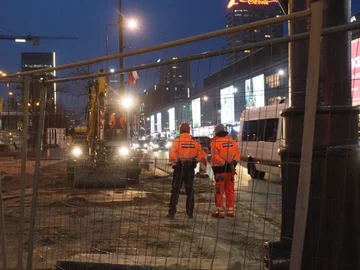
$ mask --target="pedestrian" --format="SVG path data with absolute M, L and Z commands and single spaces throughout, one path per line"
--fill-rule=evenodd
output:
M 224 125 L 218 124 L 215 128 L 215 137 L 211 141 L 211 162 L 215 180 L 215 199 L 217 210 L 212 216 L 215 218 L 224 218 L 225 216 L 231 217 L 235 217 L 234 204 L 235 204 L 234 179 L 236 172 L 235 168 L 240 160 L 240 153 L 238 143 L 230 137 L 228 132 L 226 130 Z M 226 200 L 226 211 L 225 213 L 224 201 L 223 197 L 225 192 Z
M 193 184 L 195 175 L 194 171 L 199 161 L 206 167 L 206 156 L 200 144 L 191 138 L 190 133 L 190 127 L 188 123 L 183 123 L 180 127 L 180 137 L 173 142 L 169 152 L 169 158 L 174 170 L 173 175 L 171 195 L 169 207 L 169 212 L 167 216 L 169 218 L 174 218 L 176 213 L 176 208 L 178 201 L 180 190 L 183 183 L 185 184 L 186 198 L 186 213 L 189 218 L 193 218 L 194 202 L 194 197 Z

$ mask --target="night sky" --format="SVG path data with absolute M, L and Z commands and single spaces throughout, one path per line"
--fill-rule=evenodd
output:
M 28 43 L 16 43 L 12 41 L 0 40 L 0 69 L 8 73 L 20 71 L 21 67 L 20 52 L 56 52 L 58 65 L 105 55 L 105 25 L 117 23 L 117 0 L 61 0 L 56 1 L 40 0 L 33 1 L 23 0 L 8 0 L 1 3 L 0 14 L 0 34 L 26 34 L 54 36 L 80 36 L 80 40 L 40 40 L 40 46 L 35 47 Z M 143 47 L 224 28 L 227 0 L 123 0 L 123 13 L 125 17 L 139 19 L 140 29 L 134 32 L 126 31 L 124 45 L 136 48 Z M 182 56 L 195 53 L 218 49 L 225 46 L 225 38 L 221 38 L 196 44 L 136 57 L 126 60 L 125 66 L 154 62 L 159 58 L 165 59 L 177 55 Z M 210 64 L 204 61 L 200 64 L 199 73 L 192 77 L 192 82 L 200 85 L 199 79 L 216 71 L 225 63 L 224 59 L 218 59 Z M 140 74 L 141 80 L 137 88 L 148 87 L 155 82 L 155 74 L 150 72 L 146 74 L 143 70 Z M 109 27 L 109 47 L 110 53 L 117 53 L 117 32 L 116 27 Z M 353 13 L 360 11 L 360 1 L 353 0 Z M 110 67 L 117 67 L 117 62 L 110 63 Z M 65 75 L 70 71 L 65 71 L 59 75 Z M 95 66 L 92 71 L 96 71 L 99 66 Z

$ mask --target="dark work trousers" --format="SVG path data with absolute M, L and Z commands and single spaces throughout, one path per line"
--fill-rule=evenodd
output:
M 194 193 L 193 186 L 195 173 L 194 172 L 195 167 L 193 162 L 184 162 L 173 167 L 174 169 L 172 184 L 171 196 L 170 200 L 169 209 L 169 215 L 175 215 L 179 196 L 181 188 L 183 183 L 185 184 L 186 196 L 186 212 L 189 217 L 193 217 L 194 201 Z

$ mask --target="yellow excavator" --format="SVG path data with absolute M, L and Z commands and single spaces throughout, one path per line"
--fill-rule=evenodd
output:
M 122 103 L 115 99 L 107 99 L 108 93 L 105 77 L 100 77 L 89 84 L 89 99 L 86 112 L 86 127 L 81 127 L 75 128 L 71 145 L 71 156 L 68 160 L 68 179 L 73 181 L 75 187 L 84 188 L 90 187 L 97 188 L 113 188 L 126 186 L 129 182 L 138 183 L 141 171 L 140 162 L 142 156 L 141 152 L 135 150 L 130 147 L 130 141 L 127 123 L 128 107 L 121 104 L 129 105 L 129 99 Z M 103 74 L 103 69 L 98 71 Z

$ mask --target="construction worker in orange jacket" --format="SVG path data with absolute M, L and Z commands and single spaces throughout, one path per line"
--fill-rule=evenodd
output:
M 194 200 L 193 183 L 195 174 L 194 170 L 199 162 L 206 166 L 206 156 L 200 144 L 191 138 L 190 133 L 190 127 L 188 123 L 183 123 L 180 127 L 180 137 L 171 143 L 172 145 L 169 151 L 169 159 L 173 166 L 174 171 L 173 175 L 171 195 L 169 207 L 169 212 L 167 216 L 169 218 L 174 218 L 176 213 L 176 208 L 178 201 L 180 190 L 183 183 L 185 184 L 186 196 L 186 213 L 189 218 L 193 218 Z
M 230 137 L 223 124 L 218 124 L 215 128 L 215 137 L 211 141 L 211 153 L 212 157 L 211 162 L 215 178 L 215 191 L 216 189 L 215 199 L 217 210 L 212 216 L 216 218 L 224 218 L 225 216 L 233 217 L 235 216 L 234 207 L 235 202 L 234 187 L 234 176 L 236 172 L 235 168 L 240 160 L 240 153 L 238 143 Z M 226 212 L 225 212 L 223 196 L 225 192 L 226 200 Z

